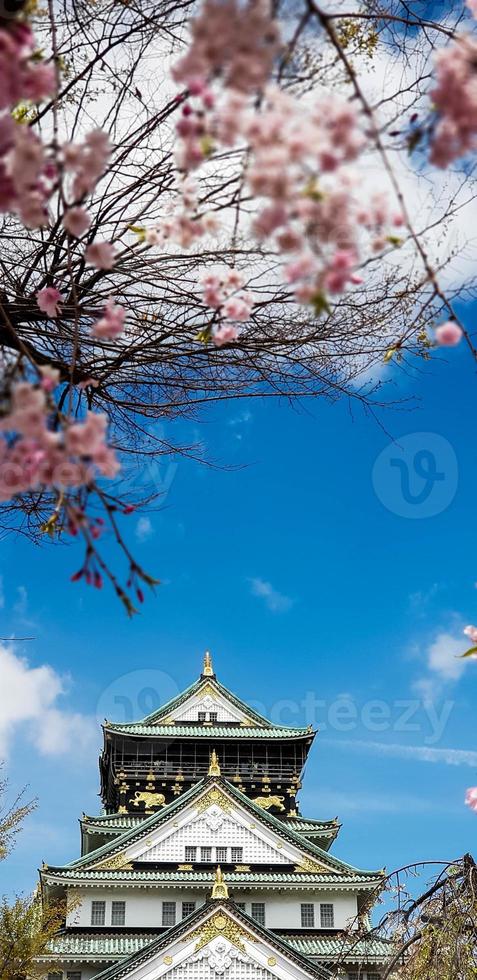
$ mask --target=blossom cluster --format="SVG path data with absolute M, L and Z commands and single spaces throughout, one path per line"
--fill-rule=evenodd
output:
M 278 26 L 272 18 L 268 0 L 249 0 L 245 4 L 235 0 L 205 0 L 198 15 L 191 23 L 191 43 L 184 57 L 174 66 L 172 74 L 175 81 L 184 83 L 192 90 L 195 84 L 205 78 L 221 76 L 222 84 L 235 90 L 252 94 L 263 87 L 270 74 L 274 60 L 280 48 L 280 38 Z
M 12 390 L 10 411 L 0 420 L 0 430 L 4 434 L 0 442 L 0 500 L 6 500 L 15 494 L 45 488 L 62 490 L 91 484 L 96 471 L 107 477 L 114 477 L 120 468 L 114 449 L 106 444 L 108 422 L 106 415 L 89 412 L 84 420 L 72 423 L 66 422 L 63 427 L 53 428 L 51 423 L 52 409 L 48 396 L 58 382 L 58 374 L 51 368 L 42 369 L 42 381 L 38 386 L 26 381 L 16 383 Z
M 461 35 L 446 47 L 439 49 L 435 55 L 436 73 L 436 86 L 430 93 L 434 105 L 438 113 L 438 119 L 431 141 L 431 162 L 444 169 L 456 159 L 475 149 L 477 144 L 477 39 L 469 35 Z
M 0 29 L 0 211 L 16 213 L 26 227 L 37 228 L 47 223 L 47 201 L 53 189 L 56 176 L 56 168 L 38 136 L 33 133 L 30 127 L 15 120 L 10 113 L 22 99 L 36 103 L 52 95 L 55 89 L 55 71 L 53 65 L 33 60 L 35 42 L 30 27 L 24 23 L 13 21 Z
M 236 269 L 225 266 L 221 271 L 204 274 L 201 281 L 203 292 L 203 303 L 219 313 L 220 321 L 214 325 L 212 332 L 212 338 L 215 345 L 220 346 L 236 340 L 238 336 L 237 324 L 245 322 L 250 318 L 254 303 L 254 298 L 251 292 L 243 289 L 243 277 Z
M 181 163 L 186 169 L 194 167 L 204 158 L 203 149 L 205 139 L 228 146 L 241 139 L 250 146 L 250 160 L 246 175 L 247 184 L 259 207 L 252 226 L 256 240 L 270 239 L 284 258 L 284 280 L 294 284 L 296 300 L 314 304 L 321 295 L 342 293 L 348 285 L 362 282 L 356 270 L 361 260 L 363 237 L 367 238 L 372 253 L 380 251 L 393 240 L 392 231 L 403 223 L 401 216 L 392 212 L 383 195 L 376 192 L 363 204 L 361 191 L 347 165 L 357 158 L 365 143 L 359 124 L 356 111 L 340 98 L 321 97 L 312 108 L 304 108 L 292 97 L 269 86 L 260 113 L 250 107 L 245 96 L 236 92 L 226 96 L 225 101 L 208 114 L 203 111 L 204 90 L 197 98 L 202 101 L 202 109 L 183 117 L 177 126 L 181 141 Z

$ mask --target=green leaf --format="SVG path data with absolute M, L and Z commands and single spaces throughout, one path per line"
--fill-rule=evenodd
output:
M 392 235 L 390 235 L 386 237 L 386 241 L 390 244 L 396 247 L 399 247 L 402 243 L 402 239 L 398 236 Z
M 312 306 L 316 316 L 320 316 L 324 312 L 331 314 L 331 309 L 328 300 L 325 294 L 320 290 L 313 295 L 310 301 L 310 305 Z
M 462 659 L 470 657 L 475 656 L 477 655 L 477 646 L 473 646 L 464 653 L 463 654 L 458 656 L 458 659 Z
M 200 342 L 207 344 L 210 342 L 212 335 L 212 328 L 210 325 L 200 330 L 195 339 Z
M 142 243 L 145 241 L 146 232 L 144 228 L 140 226 L 136 226 L 128 225 L 127 228 L 134 233 L 137 237 L 139 242 Z

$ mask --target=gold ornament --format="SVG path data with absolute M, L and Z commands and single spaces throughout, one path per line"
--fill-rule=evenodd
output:
M 269 957 L 267 961 L 268 965 L 272 967 L 276 965 L 277 962 L 275 957 L 271 956 L 273 957 Z
M 144 802 L 146 810 L 147 811 L 154 807 L 159 807 L 165 805 L 165 797 L 163 794 L 149 791 L 136 791 L 133 798 L 128 801 L 135 807 L 139 807 L 140 802 Z
M 194 951 L 200 950 L 218 935 L 224 936 L 235 946 L 242 952 L 246 952 L 243 940 L 246 938 L 253 941 L 253 936 L 227 915 L 219 913 L 213 916 L 198 929 L 191 933 L 188 938 L 199 938 Z
M 209 767 L 208 772 L 209 776 L 221 776 L 221 771 L 216 751 L 213 749 L 211 754 Z
M 201 813 L 208 809 L 210 806 L 215 805 L 219 806 L 224 812 L 230 811 L 231 805 L 226 796 L 218 789 L 214 788 L 204 795 L 198 802 L 196 808 L 197 813 Z
M 253 800 L 254 803 L 263 809 L 267 810 L 271 808 L 272 806 L 276 806 L 280 811 L 284 811 L 285 807 L 283 804 L 284 797 L 272 795 L 273 796 L 262 797 L 264 796 L 255 797 Z
M 165 955 L 163 959 L 164 964 L 169 965 L 171 965 L 173 961 L 173 960 L 172 956 L 168 955 Z
M 212 659 L 209 651 L 206 651 L 204 657 L 202 676 L 214 676 L 214 672 L 212 663 Z
M 229 899 L 229 894 L 227 885 L 223 878 L 222 872 L 220 866 L 218 866 L 215 875 L 215 879 L 212 890 L 211 897 L 214 900 Z
M 133 866 L 127 859 L 123 852 L 119 854 L 114 855 L 92 866 L 92 869 L 97 870 L 101 869 L 108 870 L 132 870 Z
M 309 857 L 305 857 L 300 865 L 295 866 L 295 871 L 301 873 L 319 873 L 328 872 L 333 870 L 320 864 Z

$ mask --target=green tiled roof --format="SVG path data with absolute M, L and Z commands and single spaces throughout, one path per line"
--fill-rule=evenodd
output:
M 316 832 L 322 834 L 328 832 L 332 833 L 341 826 L 336 818 L 331 820 L 323 821 L 316 819 L 301 817 L 293 817 L 285 819 L 285 825 L 298 832 Z
M 179 724 L 167 724 L 124 723 L 120 724 L 110 723 L 107 727 L 107 732 L 119 734 L 184 738 L 203 738 L 208 740 L 219 739 L 276 739 L 309 737 L 314 733 L 305 728 L 298 729 L 282 727 L 249 727 L 220 725 L 210 726 Z
M 118 833 L 139 826 L 144 820 L 144 816 L 137 816 L 130 814 L 115 813 L 110 815 L 84 816 L 81 822 L 84 831 L 107 833 Z
M 321 935 L 307 936 L 302 934 L 292 935 L 282 934 L 282 939 L 289 945 L 306 956 L 316 957 L 324 961 L 328 961 L 332 959 L 341 960 L 348 963 L 355 962 L 377 963 L 386 961 L 392 955 L 393 949 L 391 942 L 375 937 L 355 939 L 338 935 Z
M 120 883 L 122 887 L 140 887 L 145 884 L 155 884 L 160 885 L 173 883 L 180 885 L 189 884 L 193 886 L 202 886 L 210 892 L 211 886 L 215 878 L 215 871 L 187 871 L 135 870 L 131 871 L 111 870 L 92 870 L 88 868 L 48 868 L 41 871 L 44 880 L 63 882 L 73 881 L 77 885 L 86 883 L 110 885 L 112 881 L 116 885 Z M 365 890 L 373 889 L 379 886 L 382 880 L 378 873 L 365 872 L 335 873 L 337 872 L 322 873 L 290 872 L 224 872 L 224 878 L 230 886 L 259 887 L 270 884 L 282 886 L 308 885 L 312 887 L 343 888 L 350 887 L 354 889 Z
M 278 932 L 276 934 L 282 941 L 304 956 L 318 958 L 324 962 L 338 959 L 347 962 L 362 962 L 373 963 L 384 962 L 389 958 L 392 947 L 389 942 L 375 937 L 351 939 L 338 935 L 310 935 L 302 934 L 290 935 Z M 65 960 L 87 960 L 104 961 L 119 960 L 141 950 L 155 938 L 151 933 L 119 934 L 82 934 L 65 932 L 54 939 L 51 945 L 52 954 Z
M 120 854 L 131 842 L 149 834 L 152 829 L 169 818 L 196 798 L 201 796 L 207 788 L 217 785 L 240 805 L 249 811 L 260 822 L 271 827 L 276 834 L 323 864 L 330 867 L 343 876 L 350 876 L 364 881 L 371 880 L 376 881 L 380 872 L 359 870 L 338 859 L 285 825 L 283 821 L 261 808 L 233 785 L 221 777 L 207 777 L 189 788 L 184 794 L 143 821 L 140 827 L 133 827 L 90 853 L 57 870 L 67 872 L 72 871 L 71 877 L 91 865 L 115 854 Z M 144 872 L 132 871 L 127 874 L 132 882 Z M 254 880 L 252 876 L 246 880 Z M 298 880 L 303 876 L 299 873 Z

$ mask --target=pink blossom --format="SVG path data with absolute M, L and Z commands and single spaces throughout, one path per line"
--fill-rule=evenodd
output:
M 465 4 L 474 18 L 477 18 L 477 0 L 465 0 Z
M 253 300 L 250 299 L 244 294 L 236 296 L 233 296 L 226 299 L 221 309 L 223 316 L 227 319 L 238 322 L 243 322 L 249 319 L 253 305 Z
M 51 287 L 45 287 L 36 293 L 36 298 L 39 309 L 50 317 L 54 318 L 59 315 L 59 304 L 62 300 L 62 295 L 56 287 L 49 286 Z
M 73 236 L 79 238 L 87 231 L 91 224 L 91 216 L 87 210 L 80 206 L 75 206 L 68 209 L 63 216 L 63 225 L 66 231 L 70 233 Z
M 230 324 L 223 323 L 213 334 L 213 341 L 216 346 L 220 347 L 227 343 L 235 342 L 238 338 L 238 328 Z
M 53 96 L 56 88 L 56 76 L 54 64 L 39 63 L 31 66 L 25 74 L 23 84 L 23 92 L 25 97 L 36 103 L 41 101 L 46 98 Z
M 463 633 L 468 637 L 469 637 L 473 644 L 477 644 L 477 626 L 469 625 L 464 628 Z
M 449 320 L 438 326 L 435 332 L 436 341 L 439 346 L 452 347 L 457 345 L 460 341 L 463 335 L 463 332 L 459 325 L 453 321 Z
M 98 269 L 109 270 L 113 268 L 115 261 L 114 245 L 111 242 L 95 240 L 87 247 L 85 254 L 86 262 L 92 265 Z
M 60 379 L 60 372 L 56 369 L 48 365 L 39 367 L 39 372 L 41 376 L 41 388 L 46 392 L 50 392 L 54 390 L 58 384 Z
M 465 804 L 471 808 L 475 812 L 477 812 L 477 787 L 474 787 L 467 789 L 465 799 Z
M 124 332 L 124 323 L 126 312 L 124 308 L 119 305 L 115 305 L 113 300 L 109 298 L 103 312 L 103 316 L 93 324 L 92 329 L 93 336 L 103 339 L 115 339 Z

